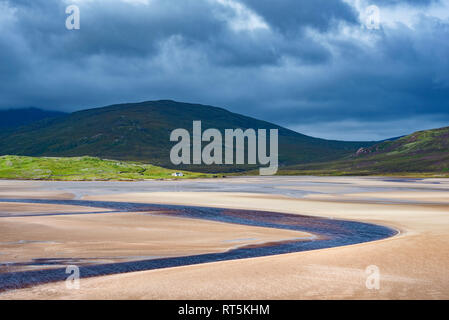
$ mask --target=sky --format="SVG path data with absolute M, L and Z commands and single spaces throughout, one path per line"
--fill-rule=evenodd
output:
M 343 140 L 377 140 L 404 135 L 419 130 L 449 126 L 449 0 L 66 0 L 0 0 L 0 109 L 19 108 L 33 106 L 51 110 L 73 111 L 119 103 L 166 99 L 219 106 L 235 112 L 269 121 L 311 136 Z M 69 5 L 77 5 L 80 15 L 79 29 L 68 29 L 65 21 L 74 22 L 66 11 Z

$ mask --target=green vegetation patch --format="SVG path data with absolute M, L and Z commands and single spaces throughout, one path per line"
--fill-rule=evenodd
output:
M 0 156 L 0 179 L 50 180 L 75 181 L 118 180 L 170 179 L 201 178 L 212 177 L 214 175 L 166 169 L 161 167 L 135 162 L 130 162 L 100 159 L 95 157 L 73 157 L 69 158 L 61 157 L 42 157 L 8 156 Z M 182 176 L 171 176 L 176 172 L 181 172 Z

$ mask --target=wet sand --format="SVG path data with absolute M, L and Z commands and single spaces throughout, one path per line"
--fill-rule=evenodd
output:
M 156 192 L 108 193 L 87 197 L 98 200 L 125 201 L 209 206 L 271 211 L 329 217 L 375 223 L 396 228 L 402 232 L 395 237 L 378 241 L 342 247 L 274 256 L 213 263 L 82 279 L 80 290 L 67 290 L 64 283 L 55 283 L 3 293 L 0 298 L 101 299 L 117 298 L 144 299 L 382 299 L 449 299 L 449 208 L 442 193 L 449 191 L 447 180 L 389 181 L 366 178 L 343 178 L 287 177 L 283 179 L 243 178 L 231 179 L 222 183 L 235 185 L 234 189 L 241 191 L 245 186 L 267 182 L 275 185 L 291 183 L 290 189 L 282 186 L 281 194 L 260 194 L 237 192 Z M 365 270 L 369 265 L 376 265 L 380 271 L 380 290 L 368 290 L 365 284 L 367 277 Z M 324 193 L 317 193 L 318 184 L 323 184 Z M 290 192 L 296 198 L 288 197 L 285 192 Z M 298 183 L 302 197 L 297 196 Z M 314 189 L 308 191 L 308 185 Z
M 11 203 L 0 203 L 0 215 L 9 215 L 0 219 L 0 272 L 6 272 L 58 267 L 68 264 L 84 265 L 149 259 L 154 258 L 183 256 L 213 252 L 223 252 L 239 246 L 253 245 L 311 236 L 309 233 L 224 223 L 154 215 L 150 212 L 119 212 L 107 213 L 112 210 L 62 205 Z M 25 216 L 16 217 L 19 213 Z M 61 263 L 52 263 L 56 260 Z M 46 266 L 45 261 L 50 262 Z

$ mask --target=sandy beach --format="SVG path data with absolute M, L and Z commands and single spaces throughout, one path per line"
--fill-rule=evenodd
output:
M 83 199 L 108 201 L 123 201 L 204 206 L 243 209 L 262 210 L 367 222 L 391 227 L 401 231 L 397 236 L 378 241 L 334 248 L 233 261 L 227 261 L 82 279 L 80 290 L 67 290 L 63 281 L 1 293 L 0 299 L 449 299 L 449 181 L 442 179 L 408 180 L 390 180 L 378 178 L 291 177 L 261 178 L 227 178 L 215 182 L 230 188 L 225 191 L 188 191 L 190 187 L 178 184 L 175 191 L 155 192 L 152 184 L 149 191 L 127 192 L 104 190 L 90 196 L 88 192 L 81 194 Z M 135 213 L 109 213 L 98 215 L 48 216 L 38 218 L 43 227 L 57 230 L 69 224 L 76 230 L 76 237 L 99 243 L 117 234 L 117 245 L 105 257 L 115 253 L 119 256 L 135 254 L 126 241 L 156 244 L 163 233 L 168 242 L 158 243 L 160 255 L 179 254 L 188 245 L 190 252 L 226 250 L 230 245 L 222 240 L 256 237 L 265 240 L 284 239 L 298 235 L 294 232 L 199 221 L 179 221 L 175 218 L 171 221 L 151 221 L 164 227 L 158 231 L 136 233 L 137 228 L 145 228 L 142 218 Z M 23 233 L 33 229 L 30 224 L 35 217 L 7 217 L 1 229 L 23 228 Z M 380 272 L 380 289 L 368 289 L 366 267 L 376 265 Z M 39 247 L 16 251 L 15 256 L 27 259 L 45 254 L 45 244 L 28 244 Z M 58 185 L 58 192 L 48 183 L 40 185 L 40 191 L 67 195 L 71 190 Z M 28 208 L 11 208 L 14 204 L 0 203 L 1 212 L 36 210 Z M 101 246 L 89 246 L 85 257 L 101 256 Z M 266 193 L 259 192 L 267 186 L 272 189 Z M 89 239 L 93 229 L 101 230 Z M 23 223 L 13 223 L 13 219 L 22 219 Z M 117 228 L 124 228 L 128 232 L 119 232 Z M 210 182 L 195 183 L 207 186 Z M 252 185 L 254 192 L 248 193 Z M 20 183 L 14 187 L 20 189 Z M 2 245 L 2 254 L 6 247 Z
M 34 261 L 43 262 L 48 259 L 57 260 L 62 262 L 50 267 L 57 267 L 66 264 L 95 264 L 148 259 L 153 258 L 185 256 L 213 252 L 222 252 L 238 246 L 253 245 L 267 242 L 280 241 L 310 236 L 310 233 L 246 226 L 182 218 L 158 216 L 150 213 L 119 212 L 107 213 L 111 210 L 101 210 L 74 206 L 13 203 L 0 203 L 2 215 L 9 214 L 8 218 L 2 217 L 0 228 L 0 244 L 1 248 L 0 263 L 7 265 L 0 268 L 0 272 L 36 269 Z M 25 216 L 17 217 L 18 212 Z

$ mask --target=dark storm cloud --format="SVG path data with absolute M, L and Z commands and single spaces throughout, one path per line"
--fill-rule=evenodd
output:
M 371 3 L 377 5 L 385 5 L 390 6 L 395 5 L 406 4 L 414 6 L 426 6 L 434 3 L 438 3 L 441 1 L 439 0 L 372 0 Z
M 291 33 L 296 33 L 305 27 L 313 27 L 323 32 L 329 30 L 335 22 L 342 21 L 353 23 L 357 22 L 357 15 L 353 9 L 347 4 L 342 1 L 316 0 L 304 0 L 300 1 L 294 0 L 276 0 L 275 6 L 272 0 L 243 0 L 243 2 L 253 9 L 263 17 L 274 27 L 278 28 L 284 32 Z
M 258 117 L 320 136 L 357 139 L 357 135 L 366 139 L 370 134 L 376 138 L 407 133 L 419 127 L 414 119 L 424 119 L 421 123 L 438 125 L 449 120 L 449 24 L 448 20 L 424 14 L 415 18 L 413 26 L 402 24 L 382 24 L 380 30 L 368 30 L 362 26 L 357 9 L 343 1 L 315 0 L 240 0 L 186 0 L 180 1 L 152 0 L 74 1 L 81 9 L 81 30 L 68 31 L 65 27 L 65 8 L 72 2 L 55 0 L 0 0 L 0 108 L 32 106 L 69 111 L 115 103 L 156 99 L 171 99 L 223 106 L 233 111 Z M 396 1 L 379 0 L 370 2 L 385 10 L 398 3 L 424 6 L 437 1 Z M 384 131 L 381 126 L 388 127 L 394 123 L 396 130 Z

